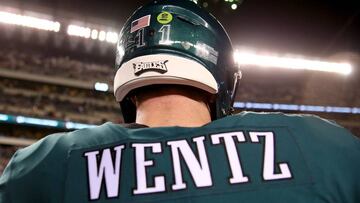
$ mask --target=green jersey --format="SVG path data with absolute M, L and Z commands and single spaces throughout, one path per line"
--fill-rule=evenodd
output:
M 360 203 L 360 141 L 343 128 L 333 123 L 314 116 L 296 115 L 287 115 L 279 113 L 253 113 L 246 112 L 214 121 L 204 126 L 195 128 L 176 127 L 142 128 L 133 129 L 110 123 L 98 127 L 51 135 L 28 147 L 18 151 L 11 160 L 0 180 L 0 203 L 77 203 L 84 202 L 105 203 L 120 202 L 133 203 L 151 202 L 196 203 L 240 202 L 255 203 L 265 202 L 342 203 Z

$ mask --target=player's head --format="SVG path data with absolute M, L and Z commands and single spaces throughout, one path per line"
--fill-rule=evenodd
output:
M 210 14 L 202 9 L 190 0 L 155 0 L 137 10 L 127 21 L 120 34 L 116 55 L 116 64 L 117 72 L 114 81 L 114 92 L 116 99 L 120 103 L 125 122 L 135 122 L 136 108 L 131 100 L 130 95 L 139 88 L 152 85 L 180 85 L 191 86 L 215 96 L 215 100 L 210 105 L 213 120 L 231 113 L 234 96 L 240 74 L 233 59 L 233 51 L 231 42 L 226 32 L 220 23 Z

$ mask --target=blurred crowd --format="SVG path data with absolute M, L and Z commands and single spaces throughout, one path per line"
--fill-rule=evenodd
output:
M 297 104 L 327 106 L 352 107 L 360 107 L 360 91 L 356 91 L 356 87 L 360 87 L 360 80 L 357 80 L 360 76 L 352 75 L 352 77 L 329 73 L 310 71 L 304 72 L 306 71 L 283 70 L 275 69 L 273 71 L 252 68 L 246 68 L 243 72 L 243 79 L 241 80 L 236 99 L 238 101 L 269 103 Z
M 275 84 L 271 86 L 272 87 L 271 91 L 266 91 L 264 87 L 269 87 L 265 82 L 261 81 L 253 81 L 249 82 L 245 81 L 240 81 L 241 85 L 239 87 L 236 101 L 262 102 L 260 103 L 275 103 L 294 104 L 298 103 L 301 98 L 301 96 L 297 94 L 294 94 L 294 90 L 298 90 L 301 89 L 301 85 L 294 83 L 289 83 L 286 85 L 277 85 Z
M 7 164 L 13 155 L 19 148 L 20 147 L 4 145 L 0 145 L 0 177 Z
M 108 121 L 121 122 L 120 117 L 120 110 L 119 106 L 115 101 L 111 93 L 99 92 L 92 90 L 88 90 L 33 82 L 12 79 L 0 78 L 0 112 L 9 114 L 33 116 L 38 117 L 70 121 L 98 124 Z
M 14 49 L 0 49 L 0 69 L 4 69 L 14 71 L 18 71 L 40 75 L 53 77 L 60 78 L 73 79 L 83 81 L 100 81 L 107 82 L 110 84 L 113 79 L 114 73 L 114 68 L 106 65 L 98 64 L 76 60 L 71 58 L 67 56 L 47 56 L 43 53 L 39 53 L 26 51 L 27 52 L 21 51 L 21 52 Z

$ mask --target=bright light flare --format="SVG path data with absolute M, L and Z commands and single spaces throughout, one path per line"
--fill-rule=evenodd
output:
M 107 32 L 106 35 L 106 41 L 110 43 L 117 43 L 118 39 L 118 34 L 114 32 Z
M 104 31 L 100 31 L 98 39 L 101 41 L 104 41 L 106 38 L 106 32 Z
M 67 31 L 68 34 L 72 36 L 76 36 L 86 38 L 90 38 L 91 34 L 91 29 L 87 27 L 85 27 L 74 25 L 69 25 Z
M 96 82 L 94 86 L 95 90 L 105 92 L 109 90 L 109 85 L 105 83 L 97 82 Z
M 91 39 L 96 40 L 98 37 L 98 31 L 96 30 L 92 30 L 91 33 Z
M 114 44 L 117 43 L 118 39 L 118 34 L 114 32 L 107 32 L 102 30 L 92 29 L 88 27 L 84 27 L 76 25 L 69 25 L 67 31 L 68 34 L 72 36 L 82 37 L 85 38 L 89 39 L 90 38 L 93 40 L 98 40 L 103 42 L 103 41 Z
M 238 8 L 237 3 L 236 5 L 235 3 L 231 5 L 231 7 L 234 11 L 235 10 Z
M 16 25 L 33 28 L 43 30 L 57 32 L 59 32 L 61 26 L 59 22 L 52 21 L 45 19 L 28 16 L 20 15 L 7 12 L 4 12 L 0 11 L 0 22 L 3 23 L 7 24 Z
M 4 114 L 0 114 L 0 121 L 8 121 L 9 120 L 9 116 Z
M 235 61 L 240 65 L 251 65 L 269 68 L 273 67 L 291 69 L 313 70 L 318 71 L 338 73 L 344 75 L 348 75 L 352 72 L 352 68 L 351 64 L 345 63 L 338 63 L 328 62 L 313 60 L 309 60 L 298 58 L 282 57 L 272 56 L 258 55 L 253 53 L 241 52 L 237 51 L 234 55 Z

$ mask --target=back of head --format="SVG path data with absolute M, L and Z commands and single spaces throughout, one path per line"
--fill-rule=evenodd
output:
M 137 10 L 128 20 L 121 31 L 116 54 L 116 64 L 117 72 L 114 81 L 114 92 L 117 100 L 121 106 L 125 122 L 135 122 L 136 109 L 129 96 L 133 92 L 142 87 L 154 85 L 184 85 L 194 87 L 213 95 L 217 98 L 211 105 L 213 120 L 231 113 L 233 99 L 236 89 L 239 72 L 234 62 L 232 44 L 226 32 L 219 22 L 210 14 L 202 9 L 190 0 L 155 0 Z

